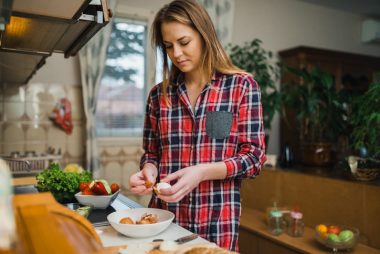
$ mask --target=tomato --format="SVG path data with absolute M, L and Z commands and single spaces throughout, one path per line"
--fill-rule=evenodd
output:
M 341 231 L 339 227 L 337 226 L 332 225 L 327 228 L 327 233 L 330 234 L 334 234 L 339 235 L 340 231 Z
M 84 195 L 94 195 L 94 194 L 88 186 L 82 191 L 83 196 Z
M 119 185 L 116 183 L 112 183 L 111 186 L 111 190 L 112 194 L 118 191 L 119 189 Z
M 81 182 L 79 186 L 80 191 L 82 191 L 88 187 L 88 183 L 85 182 Z

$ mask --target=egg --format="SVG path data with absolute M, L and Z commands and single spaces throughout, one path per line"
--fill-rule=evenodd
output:
M 158 183 L 153 187 L 156 193 L 159 194 L 160 194 L 160 190 L 165 189 L 167 189 L 171 187 L 172 186 L 168 183 L 164 182 L 159 182 L 161 183 Z
M 164 252 L 173 252 L 177 250 L 178 248 L 178 244 L 176 242 L 172 241 L 163 241 L 160 245 L 159 249 Z
M 353 240 L 354 235 L 352 231 L 350 230 L 344 230 L 340 232 L 339 237 L 340 241 L 345 242 L 349 242 L 352 238 Z
M 134 224 L 133 220 L 129 217 L 125 217 L 125 218 L 120 219 L 119 223 L 124 224 Z

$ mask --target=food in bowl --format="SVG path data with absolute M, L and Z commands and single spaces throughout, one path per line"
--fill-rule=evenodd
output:
M 143 214 L 140 219 L 136 221 L 136 223 L 129 217 L 122 218 L 120 221 L 120 223 L 125 224 L 152 224 L 157 223 L 158 219 L 157 215 L 153 214 Z
M 336 250 L 351 249 L 355 247 L 358 241 L 359 235 L 360 234 L 359 230 L 353 227 L 344 226 L 331 224 L 320 224 L 315 227 L 316 233 L 316 237 L 317 241 L 324 245 L 326 247 Z
M 129 237 L 139 238 L 142 237 L 149 237 L 157 234 L 163 231 L 169 227 L 175 216 L 172 212 L 166 210 L 153 208 L 135 208 L 131 209 L 117 211 L 112 213 L 107 216 L 107 220 L 116 231 Z M 156 217 L 157 221 L 151 224 L 128 224 L 120 223 L 121 219 L 129 217 L 132 221 L 137 222 L 146 217 L 146 215 L 156 215 L 148 217 Z
M 134 222 L 130 217 L 126 217 L 119 220 L 121 221 L 118 221 L 122 224 L 134 224 Z
M 142 218 L 135 223 L 138 224 L 152 224 L 157 223 L 158 220 L 157 215 L 153 214 L 145 214 L 141 217 Z
M 110 195 L 88 195 L 81 192 L 75 193 L 75 197 L 80 204 L 84 205 L 88 205 L 93 207 L 93 209 L 104 209 L 108 207 L 117 197 L 120 191 L 118 191 Z

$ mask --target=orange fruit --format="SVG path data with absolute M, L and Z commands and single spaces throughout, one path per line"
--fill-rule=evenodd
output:
M 326 237 L 327 235 L 327 230 L 328 230 L 327 226 L 323 224 L 319 224 L 316 228 L 317 232 L 323 237 Z

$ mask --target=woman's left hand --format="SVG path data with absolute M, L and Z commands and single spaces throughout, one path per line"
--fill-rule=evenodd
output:
M 169 182 L 177 180 L 175 184 L 171 188 L 165 189 L 161 189 L 158 197 L 164 201 L 169 203 L 173 202 L 177 202 L 179 201 L 190 192 L 199 185 L 200 182 L 203 181 L 203 169 L 199 166 L 192 166 L 184 168 L 179 170 L 174 173 L 168 175 L 160 181 L 163 182 Z

